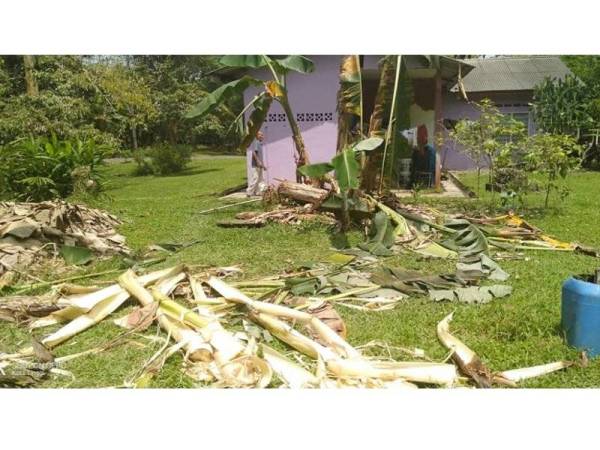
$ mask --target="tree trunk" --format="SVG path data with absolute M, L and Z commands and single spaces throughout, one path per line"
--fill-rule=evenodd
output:
M 304 166 L 302 165 L 310 164 L 310 160 L 308 152 L 306 149 L 302 136 L 288 101 L 287 92 L 284 92 L 284 94 L 279 100 L 286 114 L 292 133 L 292 135 L 297 154 L 297 159 L 296 163 L 297 167 Z M 301 175 L 297 172 L 297 181 L 301 180 Z
M 284 181 L 279 184 L 278 191 L 278 195 L 285 197 L 304 203 L 310 203 L 317 206 L 326 198 L 329 192 L 328 190 L 313 187 L 309 185 L 288 181 Z
M 131 127 L 132 142 L 133 150 L 137 150 L 138 148 L 137 129 L 135 124 L 132 124 Z
M 386 109 L 391 100 L 394 85 L 395 63 L 393 58 L 387 57 L 382 64 L 380 78 L 373 111 L 370 118 L 369 127 L 369 137 L 383 137 L 383 124 Z M 361 175 L 361 188 L 367 191 L 374 191 L 377 187 L 377 180 L 382 159 L 382 148 L 370 151 L 367 157 L 366 163 Z
M 177 125 L 176 121 L 172 120 L 168 122 L 168 136 L 169 142 L 172 146 L 173 145 L 177 144 Z
M 37 83 L 34 72 L 35 62 L 34 57 L 30 55 L 23 55 L 24 67 L 25 75 L 26 91 L 27 95 L 33 97 L 37 96 L 39 92 Z

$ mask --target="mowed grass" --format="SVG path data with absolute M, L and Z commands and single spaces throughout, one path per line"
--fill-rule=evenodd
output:
M 315 225 L 290 226 L 274 224 L 258 229 L 224 229 L 216 226 L 217 221 L 230 218 L 238 211 L 260 208 L 259 204 L 250 204 L 199 216 L 201 210 L 223 205 L 213 194 L 244 181 L 245 175 L 244 159 L 240 158 L 194 160 L 189 170 L 179 176 L 165 177 L 131 177 L 132 164 L 117 164 L 106 169 L 112 185 L 108 193 L 112 199 L 96 203 L 127 221 L 121 228 L 132 248 L 140 250 L 150 244 L 171 241 L 182 242 L 200 240 L 196 244 L 170 257 L 162 266 L 183 262 L 192 265 L 238 265 L 243 269 L 245 277 L 252 278 L 273 274 L 307 261 L 321 261 L 331 253 L 331 231 L 328 227 Z M 405 300 L 396 310 L 383 312 L 360 312 L 337 307 L 347 324 L 349 341 L 356 346 L 374 340 L 382 340 L 394 346 L 423 348 L 431 358 L 443 359 L 447 351 L 438 343 L 435 331 L 436 323 L 451 311 L 456 311 L 452 331 L 476 351 L 492 370 L 502 370 L 539 364 L 562 359 L 575 359 L 579 352 L 565 345 L 560 330 L 560 290 L 562 282 L 572 274 L 590 272 L 600 264 L 597 259 L 569 253 L 527 252 L 528 260 L 502 261 L 501 266 L 512 275 L 508 282 L 515 288 L 512 296 L 479 306 L 438 303 L 434 304 L 422 299 Z M 600 247 L 600 211 L 597 206 L 600 195 L 600 173 L 582 173 L 573 174 L 569 182 L 572 193 L 559 209 L 542 214 L 535 208 L 543 203 L 538 196 L 532 196 L 526 218 L 558 238 Z M 99 387 L 120 385 L 137 370 L 159 345 L 135 336 L 119 347 L 98 355 L 83 357 L 64 366 L 77 376 L 73 383 L 58 378 L 45 382 L 43 386 Z M 524 387 L 600 387 L 600 361 L 593 360 L 588 368 L 575 367 L 523 383 Z M 121 332 L 109 319 L 56 348 L 56 354 L 63 355 L 99 345 Z M 426 260 L 408 253 L 384 260 L 386 264 L 399 265 L 428 273 L 454 270 L 451 262 Z M 181 357 L 171 358 L 153 383 L 153 387 L 191 387 L 191 381 L 180 373 Z M 0 327 L 0 351 L 14 351 L 27 342 L 27 332 L 13 325 L 2 323 Z M 470 210 L 483 208 L 490 202 L 486 196 L 481 200 L 439 201 L 423 200 L 440 207 Z M 474 174 L 462 174 L 463 180 L 473 186 L 475 178 Z M 359 232 L 352 232 L 349 240 L 354 243 L 360 239 Z M 146 335 L 157 334 L 157 328 L 151 328 Z M 46 329 L 35 333 L 41 337 Z

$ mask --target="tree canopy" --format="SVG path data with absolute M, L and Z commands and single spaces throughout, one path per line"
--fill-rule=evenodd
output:
M 61 138 L 92 138 L 101 143 L 109 144 L 115 151 L 163 142 L 175 144 L 235 145 L 239 137 L 229 126 L 241 109 L 241 96 L 232 98 L 201 120 L 190 120 L 183 117 L 193 103 L 228 80 L 221 76 L 219 58 L 214 56 L 26 56 L 0 56 L 0 145 L 28 136 L 46 136 L 54 134 Z

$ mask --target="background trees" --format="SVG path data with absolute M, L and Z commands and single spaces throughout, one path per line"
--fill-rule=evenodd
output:
M 97 142 L 109 145 L 113 152 L 166 142 L 173 144 L 194 144 L 236 146 L 240 135 L 229 126 L 241 109 L 241 96 L 231 98 L 201 123 L 183 120 L 182 115 L 193 103 L 224 82 L 218 58 L 214 56 L 115 56 L 107 57 L 85 56 L 10 56 L 0 56 L 0 145 L 25 137 L 46 137 L 54 133 L 60 139 L 92 138 Z

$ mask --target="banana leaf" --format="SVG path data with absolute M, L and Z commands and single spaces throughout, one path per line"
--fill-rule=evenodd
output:
M 267 58 L 263 55 L 225 55 L 219 60 L 220 64 L 230 67 L 249 68 L 259 68 L 263 67 L 267 65 Z
M 359 186 L 358 173 L 359 175 L 359 165 L 356 159 L 355 153 L 353 149 L 349 148 L 340 153 L 333 158 L 331 162 L 335 170 L 335 174 L 341 191 L 343 192 L 352 189 L 357 189 Z
M 440 242 L 441 245 L 451 250 L 455 251 L 462 257 L 468 257 L 481 254 L 489 255 L 489 249 L 487 240 L 485 236 L 479 229 L 479 228 L 467 220 L 463 219 L 453 219 L 445 223 L 445 228 L 453 230 L 450 237 Z
M 254 104 L 254 109 L 250 115 L 246 129 L 247 130 L 239 146 L 240 151 L 245 151 L 251 144 L 254 140 L 258 131 L 260 130 L 266 118 L 273 101 L 273 97 L 267 95 L 257 100 Z
M 245 91 L 250 85 L 261 86 L 263 82 L 247 75 L 241 78 L 225 84 L 221 86 L 214 91 L 203 97 L 201 101 L 192 107 L 184 116 L 186 118 L 193 118 L 202 117 L 212 112 L 225 101 Z
M 355 151 L 370 151 L 374 150 L 380 146 L 384 141 L 384 139 L 377 137 L 372 137 L 359 141 L 356 145 L 352 146 Z
M 314 63 L 309 59 L 301 55 L 290 55 L 286 57 L 281 59 L 275 59 L 277 65 L 284 68 L 284 69 L 306 74 L 314 71 L 315 67 Z
M 84 265 L 91 261 L 93 257 L 92 251 L 85 247 L 63 245 L 60 249 L 60 253 L 63 258 L 68 265 Z
M 461 261 L 456 264 L 457 271 L 457 275 L 464 280 L 476 280 L 486 278 L 498 281 L 504 281 L 509 278 L 509 274 L 504 271 L 498 264 L 486 255 L 482 253 L 479 256 L 478 260 L 473 262 L 467 262 Z
M 309 73 L 314 71 L 314 63 L 309 59 L 300 55 L 290 55 L 283 58 L 274 58 L 264 55 L 226 55 L 220 59 L 220 63 L 228 67 L 251 68 L 259 68 L 266 67 L 269 63 L 279 72 L 284 72 L 290 70 L 301 73 Z
M 298 168 L 298 171 L 303 175 L 309 178 L 313 178 L 317 179 L 322 177 L 333 170 L 335 169 L 331 164 L 327 163 L 317 163 L 315 164 L 305 165 Z
M 384 266 L 373 273 L 371 277 L 372 282 L 382 287 L 395 289 L 407 295 L 417 295 L 426 294 L 431 290 L 444 290 L 453 289 L 457 287 L 463 287 L 467 284 L 455 275 L 451 274 L 441 275 L 427 275 L 416 271 L 412 271 L 399 267 L 394 267 Z
M 390 249 L 393 245 L 395 241 L 395 229 L 391 221 L 386 213 L 382 211 L 379 211 L 374 218 L 370 233 L 371 237 L 368 241 L 358 245 L 361 249 L 365 250 L 376 256 L 389 256 L 393 254 Z
M 474 304 L 482 304 L 487 303 L 496 298 L 506 297 L 512 293 L 512 287 L 507 285 L 493 285 L 491 286 L 474 286 L 461 288 L 441 290 L 433 290 L 429 291 L 429 298 L 433 301 L 457 301 L 461 303 Z

